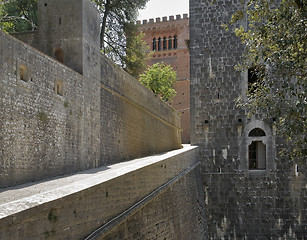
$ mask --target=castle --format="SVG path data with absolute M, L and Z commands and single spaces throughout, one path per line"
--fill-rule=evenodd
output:
M 242 73 L 234 70 L 234 65 L 240 61 L 244 48 L 233 33 L 225 31 L 221 26 L 239 6 L 239 1 L 217 1 L 216 5 L 208 1 L 190 0 L 190 68 L 191 100 L 191 144 L 181 148 L 179 115 L 162 102 L 125 72 L 106 59 L 99 51 L 99 16 L 94 6 L 87 0 L 62 0 L 39 0 L 39 31 L 15 35 L 21 41 L 0 31 L 0 188 L 0 239 L 170 239 L 183 240 L 216 239 L 305 239 L 307 234 L 307 202 L 306 169 L 288 159 L 280 157 L 278 153 L 284 141 L 276 133 L 275 119 L 264 119 L 260 115 L 249 117 L 243 109 L 236 108 L 235 99 L 246 91 L 249 79 L 248 71 Z M 182 46 L 173 35 L 161 33 L 159 52 L 159 40 L 151 46 L 156 49 L 156 59 L 164 58 L 163 53 L 173 53 L 169 46 Z M 72 174 L 39 182 L 44 178 Z M 155 26 L 148 23 L 141 26 Z M 164 46 L 164 34 L 167 39 Z
M 144 40 L 153 52 L 152 58 L 147 63 L 148 65 L 152 65 L 158 62 L 164 62 L 164 63 L 172 66 L 177 73 L 177 81 L 174 86 L 177 93 L 170 104 L 181 114 L 181 126 L 183 131 L 181 135 L 182 143 L 190 143 L 190 65 L 189 42 L 189 19 L 187 14 L 183 14 L 183 16 L 179 15 L 173 16 L 166 17 L 160 18 L 145 20 L 144 19 L 141 25 L 141 21 L 137 21 L 138 31 L 145 33 Z
M 21 33 L 13 36 L 0 32 L 0 212 L 0 239 L 127 239 L 131 238 L 146 239 L 165 238 L 184 239 L 198 239 L 205 235 L 204 222 L 203 200 L 197 155 L 199 148 L 190 146 L 182 148 L 180 135 L 181 131 L 179 114 L 163 102 L 135 79 L 103 56 L 99 48 L 99 13 L 90 0 L 39 0 L 38 5 L 39 28 L 37 32 Z M 178 207 L 183 211 L 175 211 Z

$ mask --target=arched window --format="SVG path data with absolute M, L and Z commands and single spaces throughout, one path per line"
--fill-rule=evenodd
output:
M 165 36 L 163 39 L 163 50 L 166 50 L 167 48 L 167 39 Z
M 161 38 L 159 36 L 158 41 L 158 51 L 161 51 Z
M 168 49 L 172 49 L 172 38 L 173 37 L 169 36 L 168 43 Z
M 176 49 L 177 49 L 177 37 L 175 34 L 173 42 L 173 48 Z
M 156 38 L 154 38 L 153 41 L 153 45 L 151 46 L 153 46 L 152 50 L 155 51 L 156 49 Z
M 249 132 L 248 136 L 250 139 L 249 143 L 250 142 L 251 142 L 248 147 L 248 159 L 249 169 L 252 170 L 262 170 L 266 169 L 266 146 L 263 141 L 262 137 L 266 136 L 265 132 L 262 129 L 258 128 L 254 128 Z
M 62 63 L 64 62 L 64 53 L 62 48 L 56 48 L 54 52 L 54 53 L 56 60 L 57 60 Z
M 260 128 L 256 128 L 252 130 L 251 130 L 248 136 L 250 137 L 265 136 L 266 136 L 265 132 L 261 129 Z
M 255 120 L 250 121 L 242 130 L 242 126 L 238 126 L 238 139 L 240 142 L 239 148 L 240 156 L 240 169 L 243 170 L 248 171 L 252 174 L 265 174 L 271 171 L 276 169 L 275 158 L 275 133 L 274 126 L 269 126 L 264 122 L 260 120 Z

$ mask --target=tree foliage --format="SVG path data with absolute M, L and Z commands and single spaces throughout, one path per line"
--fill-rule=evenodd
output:
M 306 116 L 307 110 L 307 98 L 306 94 L 307 86 L 307 4 L 305 0 L 249 0 L 242 4 L 242 9 L 233 14 L 230 24 L 243 20 L 247 20 L 247 27 L 240 26 L 234 30 L 236 35 L 241 38 L 242 42 L 246 47 L 246 51 L 243 62 L 237 66 L 239 70 L 244 70 L 254 68 L 257 73 L 260 80 L 254 83 L 252 88 L 248 92 L 246 98 L 242 97 L 239 101 L 239 105 L 250 110 L 251 113 L 265 112 L 270 117 L 277 118 L 277 128 L 281 134 L 288 139 L 288 144 L 292 145 L 290 154 L 293 159 L 306 160 L 307 146 L 307 120 Z
M 18 32 L 35 30 L 37 27 L 37 0 L 6 0 L 1 2 L 0 3 L 0 29 L 7 32 L 11 33 Z
M 127 41 L 126 57 L 125 61 L 126 65 L 126 71 L 136 78 L 147 69 L 147 63 L 146 63 L 151 57 L 151 52 L 149 52 L 150 49 L 146 42 L 143 39 L 145 35 L 143 32 L 142 32 L 138 34 L 136 33 L 137 29 L 135 26 L 133 31 L 131 31 L 131 36 L 128 36 Z
M 138 10 L 144 8 L 148 0 L 136 0 L 132 1 L 128 0 L 91 0 L 95 2 L 100 13 L 101 19 L 101 23 L 100 46 L 103 53 L 109 58 L 123 67 L 126 65 L 125 59 L 126 53 L 126 36 L 132 34 L 129 32 L 130 28 L 129 24 L 136 21 L 138 14 Z
M 176 91 L 174 90 L 173 86 L 177 79 L 177 74 L 175 70 L 169 65 L 165 65 L 162 61 L 162 63 L 158 63 L 154 64 L 147 69 L 144 74 L 141 74 L 140 77 L 139 81 L 156 95 L 160 95 L 162 100 L 166 102 L 171 101 L 174 96 L 176 95 Z

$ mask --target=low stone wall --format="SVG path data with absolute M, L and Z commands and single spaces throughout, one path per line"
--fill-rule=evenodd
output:
M 83 76 L 39 51 L 20 41 L 0 31 L 0 181 L 0 188 L 88 169 L 111 164 L 151 154 L 180 148 L 180 126 L 178 114 L 154 96 L 151 92 L 122 70 L 119 69 L 102 56 L 94 61 L 101 64 L 101 70 L 91 74 L 97 78 Z
M 203 193 L 198 160 L 198 148 L 187 146 L 185 148 L 166 153 L 117 164 L 107 167 L 78 173 L 72 176 L 41 183 L 10 189 L 0 194 L 0 239 L 4 240 L 17 239 L 85 239 L 143 239 L 167 239 L 186 240 L 205 239 L 206 230 L 205 229 Z
M 39 42 L 38 35 L 38 31 L 31 31 L 27 32 L 19 32 L 12 34 L 15 37 L 24 42 L 37 49 L 39 49 Z

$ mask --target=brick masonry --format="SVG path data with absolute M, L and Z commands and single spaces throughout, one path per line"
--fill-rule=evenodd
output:
M 180 15 L 166 17 L 153 19 L 143 21 L 142 25 L 138 20 L 139 31 L 145 33 L 144 41 L 150 46 L 150 50 L 153 50 L 153 39 L 156 38 L 156 49 L 153 53 L 152 59 L 148 62 L 148 66 L 159 62 L 163 62 L 172 66 L 177 73 L 178 81 L 175 83 L 174 88 L 177 92 L 177 94 L 170 105 L 181 114 L 182 140 L 183 143 L 190 143 L 190 57 L 188 45 L 189 43 L 189 19 L 187 14 L 183 14 L 183 16 Z M 167 40 L 167 48 L 163 49 L 163 40 L 164 36 Z M 173 47 L 174 36 L 177 36 L 177 48 Z M 161 51 L 158 50 L 158 38 L 161 38 Z M 169 38 L 172 42 L 172 46 L 169 49 Z
M 157 98 L 137 81 L 103 57 L 99 51 L 99 42 L 95 34 L 99 28 L 98 13 L 90 1 L 83 0 L 65 1 L 53 0 L 51 1 L 39 1 L 39 31 L 19 38 L 37 46 L 40 51 L 4 33 L 0 32 L 0 144 L 0 187 L 4 187 L 115 163 L 181 147 L 179 115 Z
M 284 141 L 276 135 L 276 128 L 273 119 L 263 119 L 260 115 L 249 118 L 246 112 L 236 107 L 235 100 L 247 90 L 247 71 L 243 73 L 235 71 L 233 66 L 240 61 L 244 49 L 239 40 L 231 31 L 227 32 L 220 26 L 230 20 L 232 13 L 238 9 L 240 1 L 223 0 L 214 2 L 203 0 L 190 0 L 190 9 L 191 99 L 191 143 L 200 146 L 206 211 L 210 239 L 306 239 L 307 233 L 307 200 L 306 163 L 297 163 L 281 157 L 278 153 Z M 253 128 L 262 128 L 266 135 L 263 140 L 266 145 L 266 163 L 265 170 L 248 170 L 248 145 L 250 144 L 248 134 Z M 246 24 L 244 21 L 238 24 Z

